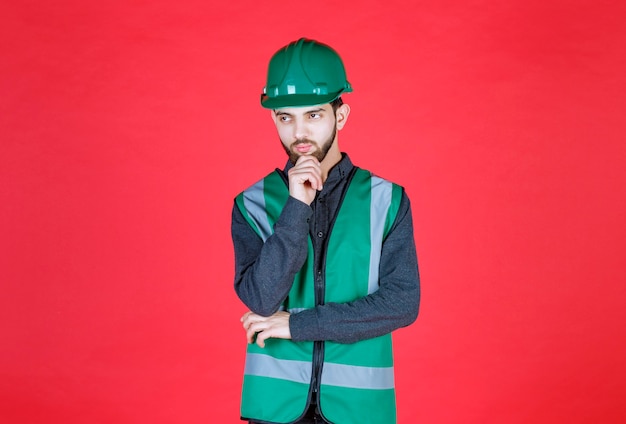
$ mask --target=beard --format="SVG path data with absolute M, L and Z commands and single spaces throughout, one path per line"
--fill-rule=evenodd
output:
M 316 142 L 305 138 L 303 139 L 298 139 L 292 143 L 289 147 L 285 146 L 281 141 L 281 144 L 289 157 L 290 162 L 294 165 L 302 154 L 296 151 L 295 147 L 300 144 L 310 144 L 315 147 L 315 151 L 309 155 L 318 159 L 320 163 L 323 161 L 334 142 L 336 136 L 337 128 L 336 123 L 329 138 L 325 142 L 320 145 Z

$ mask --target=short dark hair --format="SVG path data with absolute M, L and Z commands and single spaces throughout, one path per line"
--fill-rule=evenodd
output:
M 333 112 L 337 112 L 336 111 L 342 104 L 343 106 L 343 101 L 341 97 L 337 97 L 336 99 L 331 102 L 330 103 L 331 106 L 333 110 Z

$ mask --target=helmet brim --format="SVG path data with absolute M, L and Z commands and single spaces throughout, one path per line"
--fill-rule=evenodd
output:
M 261 106 L 267 109 L 275 109 L 287 107 L 302 107 L 326 104 L 331 102 L 339 97 L 343 92 L 324 95 L 302 94 L 287 95 L 285 96 L 270 97 L 264 94 L 261 97 Z

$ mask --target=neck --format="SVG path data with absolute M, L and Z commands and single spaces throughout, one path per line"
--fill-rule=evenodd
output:
M 331 169 L 338 163 L 339 163 L 342 158 L 342 156 L 337 144 L 336 139 L 335 141 L 322 162 L 321 161 L 322 178 L 322 182 L 325 182 Z

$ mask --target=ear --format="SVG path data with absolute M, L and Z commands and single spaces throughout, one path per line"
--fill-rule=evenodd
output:
M 350 108 L 348 104 L 345 103 L 343 104 L 337 108 L 335 115 L 336 115 L 337 129 L 340 130 L 344 127 L 346 123 L 350 113 Z

